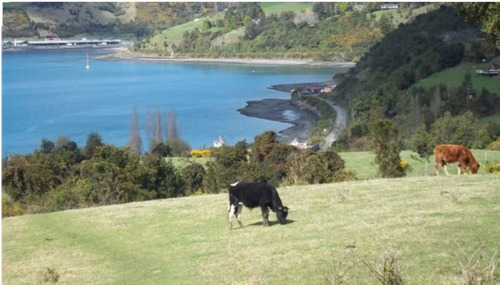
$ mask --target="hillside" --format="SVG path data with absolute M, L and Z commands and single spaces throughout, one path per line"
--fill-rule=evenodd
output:
M 394 275 L 401 277 L 405 284 L 461 284 L 474 273 L 486 279 L 486 284 L 497 284 L 500 279 L 500 271 L 494 270 L 499 261 L 500 235 L 498 213 L 500 209 L 500 193 L 498 189 L 498 177 L 493 175 L 469 175 L 444 177 L 418 177 L 399 179 L 383 179 L 308 186 L 297 186 L 278 189 L 284 204 L 291 208 L 287 225 L 277 225 L 275 215 L 270 216 L 271 226 L 262 229 L 260 211 L 244 209 L 242 216 L 245 227 L 231 231 L 227 230 L 227 194 L 170 199 L 7 218 L 2 223 L 3 241 L 2 284 L 36 283 L 54 281 L 77 284 L 150 284 L 157 283 L 180 284 L 316 284 L 339 282 L 369 284 L 377 284 L 377 275 L 371 272 L 368 265 L 377 270 L 394 256 Z
M 292 58 L 334 61 L 356 61 L 374 44 L 384 36 L 385 32 L 393 29 L 400 24 L 412 21 L 415 16 L 435 9 L 435 5 L 401 3 L 399 9 L 390 11 L 380 11 L 380 3 L 361 5 L 354 3 L 287 3 L 281 2 L 265 3 L 241 3 L 219 12 L 202 15 L 190 23 L 169 27 L 153 35 L 145 41 L 133 47 L 137 51 L 164 56 L 170 55 L 173 51 L 177 57 L 216 57 L 275 58 Z M 383 29 L 381 23 L 386 23 Z
M 157 30 L 191 21 L 196 17 L 205 13 L 209 13 L 218 6 L 222 10 L 229 4 L 225 3 L 179 2 L 82 2 L 14 2 L 12 3 L 3 3 L 3 16 L 4 22 L 2 28 L 3 38 L 42 38 L 48 36 L 57 36 L 62 38 L 87 37 L 114 37 L 136 39 L 140 40 Z
M 432 132 L 433 126 L 447 114 L 456 117 L 469 115 L 474 118 L 480 119 L 489 117 L 500 111 L 500 93 L 498 88 L 500 81 L 499 76 L 483 77 L 475 74 L 476 69 L 487 69 L 495 59 L 495 52 L 489 50 L 482 37 L 478 27 L 467 24 L 452 6 L 443 6 L 438 9 L 418 16 L 410 23 L 400 26 L 386 35 L 383 40 L 374 45 L 363 56 L 357 64 L 345 77 L 333 93 L 327 96 L 332 100 L 343 102 L 349 108 L 351 121 L 347 129 L 344 145 L 351 145 L 359 139 L 369 135 L 370 123 L 372 117 L 382 117 L 389 118 L 397 125 L 402 143 L 407 145 L 410 138 L 420 126 L 425 125 L 427 131 Z M 455 140 L 457 141 L 437 141 L 434 143 L 452 143 L 472 146 L 474 141 Z M 473 137 L 486 130 L 477 128 L 470 131 Z M 488 134 L 490 142 L 500 135 L 498 131 Z M 477 142 L 478 148 L 484 148 L 486 144 Z

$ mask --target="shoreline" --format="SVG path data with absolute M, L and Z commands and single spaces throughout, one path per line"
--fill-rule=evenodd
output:
M 278 136 L 277 140 L 284 143 L 291 143 L 295 138 L 300 142 L 307 142 L 309 139 L 313 128 L 317 122 L 317 118 L 293 105 L 290 100 L 284 99 L 262 99 L 264 100 L 251 101 L 247 101 L 246 106 L 237 110 L 237 111 L 243 115 L 251 117 L 291 124 L 292 126 L 277 132 Z M 289 113 L 286 111 L 292 111 Z
M 152 62 L 179 63 L 213 63 L 236 64 L 261 65 L 297 65 L 320 66 L 350 67 L 354 67 L 356 63 L 352 62 L 316 61 L 312 60 L 290 59 L 269 59 L 259 58 L 255 59 L 251 58 L 205 58 L 207 57 L 199 58 L 185 58 L 179 57 L 175 58 L 131 52 L 123 48 L 120 52 L 110 55 L 105 56 L 101 59 L 118 60 L 134 60 Z
M 307 112 L 292 104 L 291 99 L 284 99 L 268 98 L 266 99 L 251 101 L 247 101 L 245 106 L 236 110 L 241 114 L 245 116 L 290 124 L 290 127 L 277 131 L 277 140 L 288 144 L 295 140 L 302 142 L 307 142 L 311 136 L 312 130 L 317 124 L 318 118 Z M 259 65 L 289 65 L 298 66 L 300 65 L 309 66 L 355 67 L 356 62 L 334 62 L 292 59 L 256 59 L 234 58 L 174 58 L 135 53 L 123 48 L 119 52 L 100 58 L 107 60 L 130 60 L 159 63 L 176 63 L 180 64 L 189 63 L 201 63 Z M 334 85 L 338 84 L 338 79 L 333 78 L 324 82 L 282 84 L 267 86 L 266 88 L 277 91 L 289 93 L 292 89 L 302 87 L 309 86 L 313 84 L 321 86 Z

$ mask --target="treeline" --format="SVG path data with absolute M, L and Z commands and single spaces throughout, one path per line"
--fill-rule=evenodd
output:
M 277 142 L 277 133 L 270 131 L 256 137 L 253 144 L 249 145 L 244 141 L 239 142 L 234 146 L 225 146 L 211 150 L 212 156 L 205 166 L 187 157 L 188 163 L 184 166 L 176 166 L 173 158 L 167 158 L 158 153 L 144 154 L 139 155 L 134 153 L 129 145 L 121 148 L 103 143 L 101 137 L 96 133 L 89 134 L 85 147 L 79 148 L 75 142 L 66 137 L 61 137 L 55 142 L 43 138 L 39 151 L 26 155 L 12 155 L 3 159 L 2 178 L 2 216 L 47 212 L 68 209 L 192 195 L 196 193 L 218 193 L 236 181 L 265 181 L 275 185 L 325 183 L 353 178 L 353 174 L 344 171 L 344 162 L 338 154 L 332 151 L 317 153 L 299 150 L 294 147 Z
M 432 125 L 444 118 L 467 115 L 470 120 L 462 123 L 469 125 L 469 136 L 474 139 L 454 141 L 471 147 L 483 148 L 500 134 L 496 132 L 485 135 L 493 129 L 477 130 L 475 123 L 478 118 L 492 115 L 500 110 L 500 99 L 498 95 L 485 89 L 475 91 L 470 74 L 456 80 L 462 80 L 462 84 L 457 88 L 446 86 L 436 86 L 429 88 L 413 87 L 414 83 L 435 73 L 454 66 L 464 61 L 479 62 L 490 56 L 487 45 L 477 41 L 475 36 L 471 36 L 471 31 L 478 30 L 466 24 L 451 6 L 442 6 L 438 10 L 418 16 L 412 24 L 403 25 L 386 35 L 382 41 L 376 44 L 363 56 L 358 64 L 345 75 L 345 79 L 338 85 L 331 97 L 349 104 L 351 121 L 344 139 L 344 148 L 368 135 L 371 118 L 375 110 L 379 110 L 383 116 L 394 121 L 398 126 L 402 141 L 406 143 L 421 125 L 425 125 L 427 131 L 433 132 Z M 451 141 L 438 141 L 435 143 L 454 143 Z

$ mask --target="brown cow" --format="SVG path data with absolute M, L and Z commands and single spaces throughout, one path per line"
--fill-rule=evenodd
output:
M 474 157 L 471 152 L 467 147 L 460 145 L 454 145 L 449 144 L 445 145 L 437 145 L 434 150 L 435 154 L 435 161 L 436 175 L 439 175 L 439 167 L 441 164 L 447 176 L 449 174 L 446 167 L 448 163 L 453 163 L 458 162 L 458 175 L 460 175 L 462 170 L 466 174 L 467 168 L 469 168 L 473 174 L 476 174 L 480 166 Z

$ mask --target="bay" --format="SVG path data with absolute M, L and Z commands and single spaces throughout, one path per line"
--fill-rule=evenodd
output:
M 231 145 L 242 140 L 253 142 L 255 136 L 269 130 L 279 131 L 288 128 L 288 124 L 244 116 L 237 111 L 245 106 L 246 102 L 271 98 L 289 99 L 289 94 L 268 89 L 270 85 L 306 82 L 322 82 L 331 79 L 335 73 L 347 71 L 345 67 L 294 65 L 262 65 L 215 63 L 178 63 L 131 61 L 112 61 L 98 60 L 101 56 L 112 51 L 103 49 L 60 50 L 35 50 L 2 52 L 2 157 L 15 153 L 26 154 L 39 149 L 43 138 L 56 141 L 59 136 L 67 136 L 83 148 L 90 133 L 97 132 L 105 143 L 120 146 L 126 145 L 129 139 L 130 127 L 134 105 L 138 109 L 143 149 L 147 151 L 147 113 L 160 110 L 164 121 L 168 111 L 175 110 L 181 138 L 193 148 L 211 147 L 214 140 L 220 135 Z M 90 60 L 90 69 L 85 68 L 87 54 Z M 294 116 L 293 111 L 287 110 L 287 116 Z M 165 126 L 162 135 L 167 135 Z

